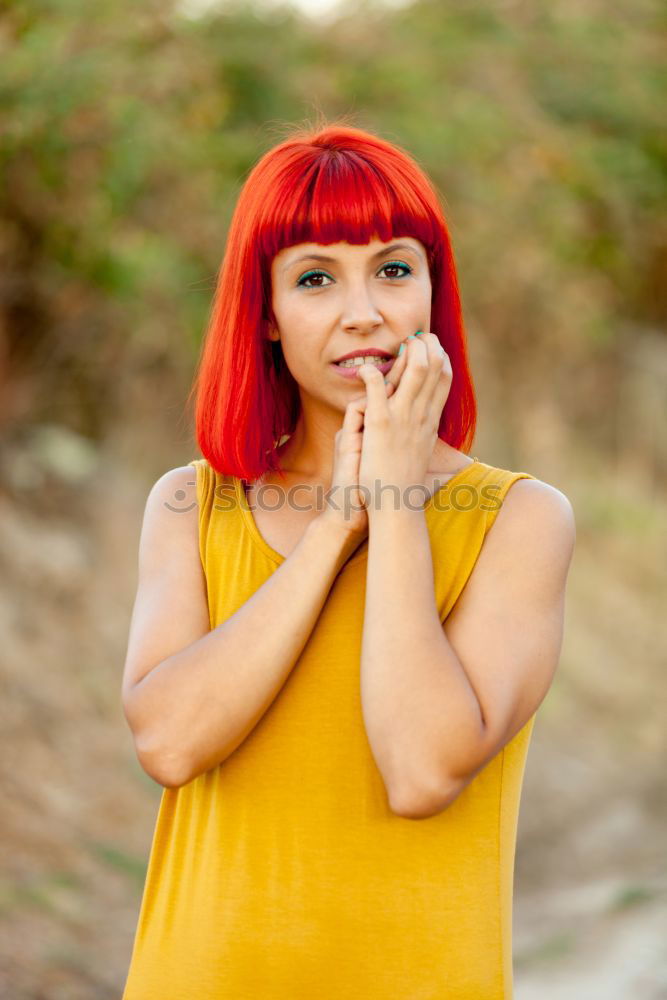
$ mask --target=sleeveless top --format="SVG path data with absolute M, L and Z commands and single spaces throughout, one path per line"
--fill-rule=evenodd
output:
M 123 1000 L 423 1000 L 509 1000 L 512 996 L 512 904 L 516 832 L 525 761 L 535 714 L 449 806 L 435 816 L 416 820 L 393 814 L 365 733 L 360 696 L 360 662 L 368 543 L 366 539 L 337 574 L 308 641 L 277 696 L 247 737 L 223 762 L 178 788 L 163 788 Z M 200 554 L 206 579 L 211 629 L 225 622 L 285 560 L 260 536 L 240 478 L 216 474 L 205 459 L 195 459 Z M 507 491 L 517 479 L 536 477 L 475 462 L 454 476 L 424 504 L 433 557 L 435 591 L 440 620 L 444 622 L 465 585 Z

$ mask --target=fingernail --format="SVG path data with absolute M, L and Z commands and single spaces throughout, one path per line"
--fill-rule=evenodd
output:
M 420 335 L 424 332 L 422 331 L 416 331 L 418 332 L 414 335 L 415 337 Z
M 403 352 L 405 348 L 405 344 L 403 343 L 402 342 L 399 348 L 397 356 L 400 356 L 402 352 Z

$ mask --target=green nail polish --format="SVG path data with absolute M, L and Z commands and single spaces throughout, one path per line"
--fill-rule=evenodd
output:
M 402 342 L 399 348 L 397 356 L 400 356 L 402 352 L 403 352 L 405 348 L 405 344 L 403 343 Z
M 414 335 L 415 337 L 420 335 L 423 334 L 423 331 L 416 331 L 418 332 Z

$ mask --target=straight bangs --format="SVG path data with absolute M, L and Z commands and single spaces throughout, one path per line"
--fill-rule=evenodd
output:
M 314 131 L 298 131 L 264 155 L 252 169 L 240 193 L 232 219 L 197 373 L 189 397 L 195 396 L 195 435 L 202 454 L 217 472 L 251 482 L 270 471 L 284 476 L 276 450 L 293 431 L 300 414 L 299 388 L 284 361 L 280 343 L 269 338 L 269 325 L 276 322 L 271 303 L 271 264 L 278 251 L 302 243 L 365 245 L 376 238 L 384 242 L 407 235 L 419 240 L 426 250 L 432 287 L 431 329 L 451 358 L 453 379 L 437 432 L 453 448 L 471 448 L 476 422 L 476 405 L 465 343 L 458 286 L 448 231 L 435 189 L 417 163 L 401 148 L 359 128 L 333 124 Z
M 368 161 L 353 151 L 331 151 L 323 158 L 321 149 L 313 149 L 311 160 L 305 170 L 302 158 L 287 166 L 277 180 L 276 197 L 263 220 L 258 242 L 266 272 L 270 273 L 270 265 L 275 255 L 285 247 L 313 241 L 324 245 L 341 242 L 364 246 L 376 238 L 386 242 L 402 236 L 411 236 L 420 240 L 428 251 L 430 265 L 433 248 L 438 245 L 438 235 L 429 207 L 400 172 L 388 164 L 384 164 L 384 174 L 378 173 Z

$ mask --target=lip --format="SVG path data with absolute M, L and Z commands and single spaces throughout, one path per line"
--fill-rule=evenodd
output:
M 351 360 L 356 357 L 361 356 L 377 356 L 386 358 L 388 360 L 396 355 L 392 352 L 373 347 L 368 347 L 349 352 L 336 359 L 334 363 L 341 362 L 347 360 Z
M 329 365 L 339 375 L 349 380 L 357 380 L 361 381 L 358 371 L 360 365 L 355 366 L 341 367 L 335 362 Z M 379 371 L 385 376 L 392 368 L 396 358 L 389 358 L 384 362 L 377 366 Z

